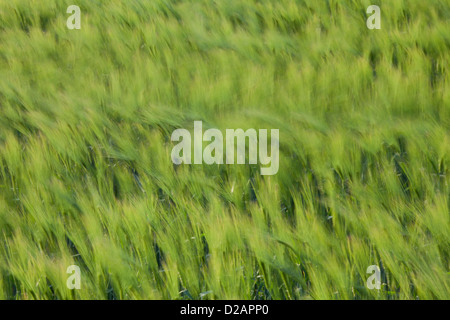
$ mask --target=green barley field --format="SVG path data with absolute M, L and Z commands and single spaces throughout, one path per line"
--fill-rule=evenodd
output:
M 0 299 L 421 299 L 450 299 L 450 3 L 446 0 L 322 0 L 128 0 L 0 0 Z M 280 166 L 277 175 L 260 175 L 260 164 L 173 165 L 171 133 L 178 128 L 193 130 L 194 120 L 203 121 L 204 128 L 280 129 Z M 381 29 L 369 30 L 366 26 L 368 5 L 381 7 Z M 81 29 L 68 30 L 68 5 L 81 7 Z M 370 265 L 380 266 L 381 288 L 370 290 L 366 282 Z M 68 267 L 79 266 L 81 289 L 68 289 Z

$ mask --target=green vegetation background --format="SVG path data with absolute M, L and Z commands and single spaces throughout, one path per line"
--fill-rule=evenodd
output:
M 370 1 L 263 0 L 109 1 L 82 0 L 58 1 L 2 0 L 0 4 L 0 299 L 426 299 L 450 299 L 449 249 L 450 245 L 449 191 L 450 119 L 449 61 L 450 43 L 450 6 L 448 0 Z M 170 160 L 171 132 L 177 128 L 192 128 L 194 120 L 202 120 L 207 128 L 280 128 L 280 167 L 278 175 L 261 177 L 258 166 L 174 166 Z M 382 290 L 369 290 L 365 287 L 367 266 L 376 264 L 382 266 Z M 382 30 L 366 29 L 366 8 L 373 3 L 382 6 Z M 67 266 L 75 264 L 81 267 L 81 290 L 67 290 Z M 81 30 L 67 30 L 68 5 L 81 6 Z

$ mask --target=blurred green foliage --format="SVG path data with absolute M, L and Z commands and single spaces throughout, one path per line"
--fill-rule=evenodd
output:
M 353 1 L 343 0 L 216 0 L 130 1 L 69 0 L 10 0 L 0 2 L 0 299 L 439 299 L 450 299 L 449 249 L 450 245 L 449 185 L 450 125 L 449 59 L 450 55 L 450 5 L 444 0 Z M 280 170 L 276 176 L 261 176 L 255 165 L 172 165 L 170 133 L 177 128 L 192 128 L 194 120 L 203 120 L 204 126 L 220 128 L 280 128 Z M 382 290 L 366 289 L 366 267 L 376 264 L 382 268 Z M 366 8 L 373 3 L 381 6 L 382 30 L 366 29 Z M 81 266 L 81 290 L 66 289 L 66 268 L 73 264 Z M 81 31 L 66 28 L 67 7 L 73 3 L 81 7 Z

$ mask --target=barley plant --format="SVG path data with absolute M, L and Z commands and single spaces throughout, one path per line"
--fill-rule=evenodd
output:
M 151 0 L 1 0 L 0 5 L 0 299 L 450 299 L 450 75 L 450 6 L 448 0 L 351 0 Z M 280 168 L 275 176 L 260 175 L 260 164 L 176 165 L 171 162 L 172 132 L 178 128 L 191 129 L 197 119 L 207 128 L 280 129 Z M 370 4 L 381 7 L 381 29 L 368 30 L 366 23 Z M 370 264 L 381 269 L 381 288 L 370 290 L 366 284 Z M 80 266 L 81 289 L 67 288 L 67 267 Z M 68 29 L 69 5 L 80 6 L 81 29 Z

